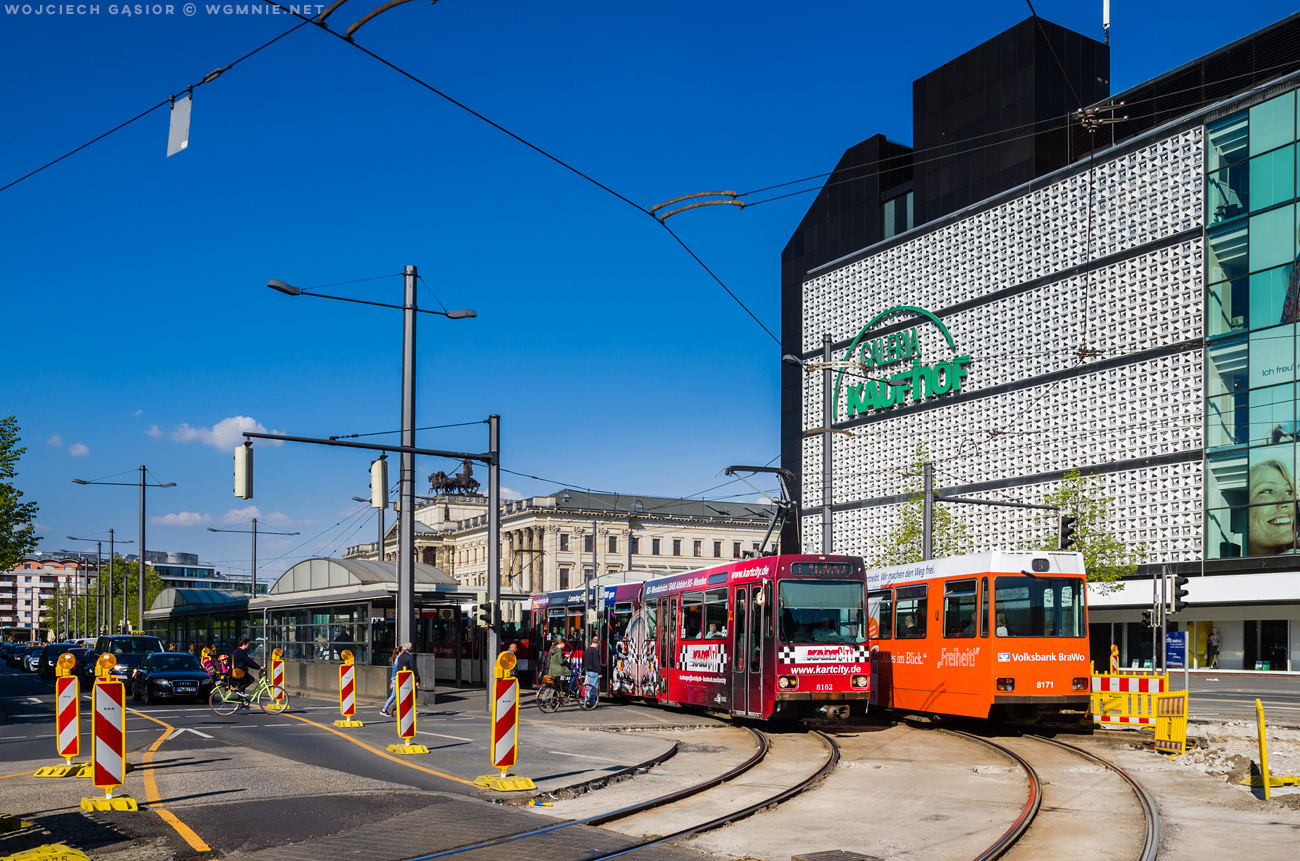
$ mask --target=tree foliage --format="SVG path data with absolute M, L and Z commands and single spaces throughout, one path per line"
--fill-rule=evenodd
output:
M 92 576 L 90 584 L 91 596 L 75 596 L 72 602 L 73 607 L 72 628 L 80 630 L 83 602 L 88 610 L 88 627 L 87 636 L 105 632 L 117 632 L 120 628 L 125 597 L 128 620 L 132 630 L 141 629 L 138 608 L 138 563 L 115 556 L 113 564 L 112 590 L 113 594 L 113 619 L 104 621 L 104 631 L 94 631 L 97 601 L 96 592 L 107 595 L 109 588 L 108 565 L 107 560 L 103 563 L 97 579 Z M 147 612 L 158 594 L 168 587 L 154 568 L 145 565 L 145 608 Z M 52 601 L 46 601 L 44 613 L 47 625 L 54 623 L 54 607 Z
M 1061 511 L 1044 516 L 1044 530 L 1036 549 L 1057 550 L 1059 540 L 1059 516 L 1072 515 L 1077 519 L 1073 525 L 1076 532 L 1075 545 L 1068 549 L 1083 553 L 1088 582 L 1099 584 L 1103 591 L 1109 591 L 1122 577 L 1134 574 L 1137 567 L 1150 553 L 1145 543 L 1128 544 L 1117 537 L 1110 524 L 1110 508 L 1115 498 L 1105 496 L 1100 480 L 1092 476 L 1083 476 L 1077 468 L 1066 472 L 1059 488 L 1043 497 L 1042 504 L 1059 506 Z
M 922 561 L 924 497 L 923 474 L 924 464 L 930 460 L 926 443 L 917 443 L 907 489 L 912 494 L 902 507 L 900 520 L 885 538 L 879 553 L 872 559 L 872 566 L 879 567 L 908 564 Z M 971 542 L 968 524 L 958 519 L 948 507 L 941 503 L 935 503 L 933 512 L 932 539 L 933 558 L 940 558 L 971 553 Z
M 39 510 L 36 502 L 22 502 L 23 493 L 11 482 L 17 475 L 17 463 L 27 447 L 20 447 L 19 429 L 15 415 L 0 418 L 0 570 L 9 570 L 24 556 L 34 551 L 40 539 L 35 533 L 34 520 Z

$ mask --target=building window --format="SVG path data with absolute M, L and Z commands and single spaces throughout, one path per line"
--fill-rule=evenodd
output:
M 584 552 L 590 553 L 594 551 L 594 535 L 588 535 L 584 537 Z
M 563 552 L 569 551 L 569 534 L 561 533 L 559 537 L 559 550 Z
M 681 556 L 681 539 L 673 539 L 673 556 Z
M 702 557 L 702 540 L 696 539 L 693 543 L 693 555 L 696 557 Z
M 612 535 L 608 537 L 608 553 L 617 553 L 617 536 Z
M 741 542 L 737 541 L 733 543 L 733 558 L 741 558 Z
M 593 570 L 588 568 L 584 568 L 583 571 L 584 581 L 589 581 L 593 576 Z
M 713 554 L 714 558 L 721 558 L 722 554 L 722 541 L 716 540 L 713 543 Z
M 569 588 L 569 568 L 559 568 L 559 589 L 564 590 Z
M 630 536 L 629 541 L 630 553 L 633 555 L 639 555 L 639 537 L 635 536 Z
M 910 191 L 905 194 L 886 201 L 882 204 L 882 214 L 881 218 L 882 232 L 882 239 L 887 239 L 911 229 L 914 225 L 913 216 L 913 193 Z
M 656 556 L 660 555 L 661 551 L 661 539 L 657 538 L 653 538 L 652 543 L 651 554 Z

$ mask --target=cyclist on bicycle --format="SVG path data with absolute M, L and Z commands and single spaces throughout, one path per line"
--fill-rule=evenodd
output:
M 548 654 L 546 675 L 551 676 L 554 680 L 552 684 L 561 689 L 567 685 L 567 680 L 570 675 L 569 668 L 569 651 L 567 643 L 562 639 L 556 639 Z
M 253 680 L 251 672 L 263 668 L 248 654 L 250 641 L 248 637 L 241 637 L 232 658 L 233 672 L 235 687 L 238 693 L 243 696 L 247 687 Z

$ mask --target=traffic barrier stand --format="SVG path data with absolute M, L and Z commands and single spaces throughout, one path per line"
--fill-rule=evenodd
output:
M 412 743 L 416 732 L 416 713 L 414 672 L 407 670 L 401 670 L 396 675 L 395 683 L 397 692 L 395 700 L 398 734 L 401 742 L 387 746 L 387 752 L 401 754 L 429 754 L 427 746 Z
M 1265 800 L 1271 799 L 1271 788 L 1288 785 L 1300 785 L 1300 777 L 1294 776 L 1272 776 L 1269 771 L 1265 719 L 1261 700 L 1257 699 L 1256 703 L 1259 751 L 1259 765 L 1260 775 L 1252 776 L 1240 781 L 1240 785 L 1247 785 L 1257 788 L 1263 788 Z
M 80 807 L 87 812 L 115 810 L 122 811 L 138 811 L 138 806 L 135 800 L 128 796 L 113 797 L 113 790 L 123 784 L 127 771 L 125 759 L 125 691 L 122 682 L 108 680 L 106 675 L 116 661 L 111 655 L 102 655 L 96 666 L 98 677 L 92 689 L 92 761 L 93 785 L 105 790 L 104 798 L 82 798 Z
M 1136 675 L 1131 672 L 1122 671 L 1115 674 L 1096 674 L 1091 677 L 1091 713 L 1095 722 L 1103 724 L 1139 726 L 1154 726 L 1156 722 L 1155 700 L 1157 695 L 1165 693 L 1168 687 L 1168 675 Z
M 63 844 L 53 844 L 37 847 L 1 857 L 0 861 L 89 861 L 90 856 L 78 850 Z
M 492 707 L 490 760 L 493 767 L 498 769 L 501 774 L 480 776 L 473 783 L 498 791 L 519 791 L 536 789 L 534 782 L 528 778 L 509 774 L 509 769 L 516 764 L 518 744 L 518 681 L 509 677 L 516 660 L 512 652 L 503 652 L 497 659 L 495 678 L 491 689 L 493 694 Z
M 23 829 L 33 827 L 34 823 L 23 820 L 18 817 L 12 816 L 5 814 L 0 814 L 0 833 L 6 833 Z
M 282 649 L 276 648 L 272 653 L 270 664 L 271 682 L 272 689 L 277 695 L 275 701 L 278 702 L 282 699 L 287 697 L 287 693 L 284 688 L 284 663 L 282 659 Z
M 77 661 L 72 655 L 65 653 L 56 661 L 56 748 L 58 755 L 65 758 L 65 765 L 38 768 L 34 773 L 35 778 L 61 778 L 74 775 L 86 767 L 88 763 L 74 763 L 73 759 L 80 754 L 80 728 L 79 686 L 78 679 L 69 673 Z
M 1182 754 L 1186 752 L 1187 740 L 1187 716 L 1189 691 L 1156 694 L 1155 749 L 1167 753 Z
M 354 718 L 356 709 L 355 690 L 355 671 L 353 654 L 348 650 L 344 650 L 341 654 L 343 661 L 339 669 L 339 695 L 341 719 L 333 721 L 336 727 L 363 727 L 364 723 Z

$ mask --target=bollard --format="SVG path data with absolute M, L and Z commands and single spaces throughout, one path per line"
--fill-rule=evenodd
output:
M 270 664 L 271 682 L 272 690 L 277 693 L 276 701 L 287 697 L 283 682 L 284 676 L 284 663 L 282 659 L 282 650 L 277 648 L 272 651 Z
M 389 752 L 401 754 L 429 754 L 427 746 L 412 743 L 416 732 L 416 710 L 414 673 L 408 670 L 401 670 L 396 675 L 395 683 L 397 692 L 395 703 L 397 718 L 398 735 L 403 741 L 399 743 L 386 746 Z
M 56 661 L 56 701 L 55 705 L 56 725 L 56 748 L 58 755 L 65 758 L 65 765 L 38 768 L 32 776 L 44 778 L 57 778 L 73 776 L 86 767 L 87 763 L 74 763 L 73 759 L 80 754 L 79 720 L 80 720 L 78 679 L 69 672 L 76 666 L 76 660 L 72 655 L 65 653 Z
M 353 654 L 348 650 L 343 650 L 340 655 L 343 661 L 339 669 L 339 696 L 341 719 L 333 722 L 336 727 L 360 727 L 365 725 L 354 717 L 356 709 L 355 696 L 355 670 Z
M 128 796 L 113 797 L 112 790 L 123 784 L 126 771 L 125 754 L 125 692 L 123 683 L 108 679 L 108 671 L 117 661 L 110 655 L 102 655 L 96 664 L 97 678 L 92 690 L 92 759 L 93 785 L 106 791 L 104 798 L 82 798 L 80 807 L 87 812 L 112 810 L 125 811 L 139 810 L 136 801 Z
M 509 774 L 509 768 L 516 764 L 518 743 L 518 681 L 510 676 L 517 660 L 512 652 L 503 652 L 497 659 L 493 681 L 490 688 L 492 699 L 491 707 L 490 756 L 491 765 L 500 771 L 500 775 L 485 775 L 475 779 L 474 784 L 500 791 L 515 791 L 536 789 L 532 779 Z

